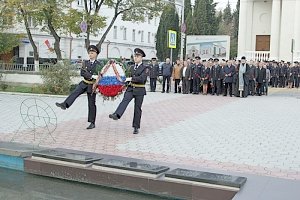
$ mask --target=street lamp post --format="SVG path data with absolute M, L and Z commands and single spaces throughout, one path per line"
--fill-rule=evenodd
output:
M 180 60 L 183 60 L 184 46 L 185 35 L 186 27 L 184 16 L 184 9 L 185 7 L 184 0 L 182 0 L 182 13 L 181 20 L 182 18 L 181 25 L 181 43 L 180 56 Z

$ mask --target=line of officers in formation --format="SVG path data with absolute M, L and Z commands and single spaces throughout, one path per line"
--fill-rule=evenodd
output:
M 152 58 L 151 64 L 149 66 L 150 88 L 150 92 L 155 92 L 157 80 L 159 79 L 159 75 L 162 75 L 162 93 L 170 93 L 171 81 L 173 78 L 174 84 L 174 93 L 178 93 L 189 94 L 187 93 L 197 94 L 201 93 L 205 95 L 209 94 L 216 95 L 243 97 L 250 95 L 255 96 L 268 95 L 268 86 L 277 87 L 286 87 L 290 88 L 294 87 L 298 88 L 300 80 L 300 66 L 298 61 L 293 63 L 281 61 L 282 62 L 268 61 L 255 61 L 251 60 L 247 62 L 245 57 L 242 57 L 241 60 L 226 60 L 222 59 L 221 61 L 217 58 L 205 60 L 201 60 L 200 56 L 196 56 L 195 59 L 180 60 L 176 60 L 175 64 L 171 63 L 169 58 L 167 58 L 165 63 L 163 63 L 160 69 L 156 58 Z

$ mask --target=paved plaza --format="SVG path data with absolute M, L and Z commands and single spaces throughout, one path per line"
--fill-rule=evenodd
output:
M 65 97 L 59 96 L 47 96 L 0 93 L 0 141 L 10 141 L 15 134 L 15 142 L 28 143 L 36 143 L 41 136 L 33 134 L 22 122 L 20 111 L 20 105 L 25 99 L 34 97 L 42 100 L 51 106 L 57 117 L 57 129 L 52 133 L 55 143 L 49 135 L 39 145 L 47 147 L 57 147 L 136 158 L 203 168 L 283 178 L 287 179 L 300 180 L 300 91 L 296 89 L 271 89 L 269 96 L 238 98 L 233 97 L 173 94 L 152 93 L 148 92 L 144 99 L 142 120 L 140 134 L 132 135 L 133 101 L 122 118 L 116 122 L 108 118 L 108 114 L 114 111 L 121 99 L 103 102 L 101 97 L 97 96 L 97 111 L 96 128 L 92 130 L 87 130 L 87 96 L 83 95 L 77 99 L 70 109 L 63 111 L 55 106 L 55 102 L 62 102 Z

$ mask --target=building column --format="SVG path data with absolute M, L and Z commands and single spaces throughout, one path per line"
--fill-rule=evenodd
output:
M 294 27 L 295 25 L 294 34 L 295 43 L 294 52 L 295 50 L 294 57 L 294 61 L 300 61 L 300 24 L 298 19 L 300 19 L 300 1 L 298 0 L 296 0 L 295 13 L 295 20 Z
M 272 5 L 272 11 L 271 26 L 270 51 L 270 60 L 273 60 L 278 61 L 279 59 L 279 48 L 280 34 L 281 16 L 281 0 L 273 0 Z
M 240 1 L 240 6 L 239 21 L 239 25 L 238 42 L 238 58 L 239 58 L 245 55 L 246 47 L 246 43 L 247 37 L 246 39 L 247 33 L 247 1 Z

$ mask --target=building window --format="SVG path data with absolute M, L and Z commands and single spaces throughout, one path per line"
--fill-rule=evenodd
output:
M 148 24 L 151 24 L 151 20 L 149 16 L 148 19 Z
M 157 26 L 157 19 L 158 18 L 154 17 L 154 25 Z
M 151 34 L 152 33 L 148 32 L 148 43 L 151 43 Z
M 77 0 L 77 5 L 79 6 L 83 6 L 83 1 L 85 0 Z
M 144 42 L 144 31 L 140 31 L 141 35 L 141 42 Z
M 135 42 L 136 41 L 135 37 L 136 33 L 136 30 L 134 28 L 132 31 L 132 41 Z
M 127 28 L 123 28 L 123 40 L 127 40 Z
M 114 26 L 113 31 L 113 39 L 117 39 L 117 26 Z
M 28 24 L 29 28 L 33 28 L 36 27 L 37 23 L 36 25 L 36 20 L 32 17 L 29 16 L 28 19 Z

